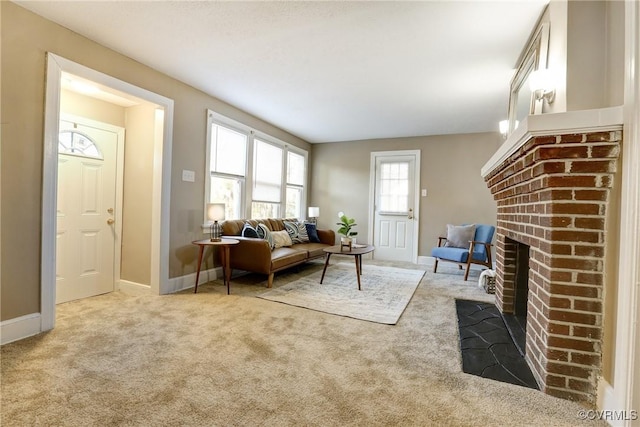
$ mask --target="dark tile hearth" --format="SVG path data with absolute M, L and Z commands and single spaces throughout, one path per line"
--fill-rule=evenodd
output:
M 496 306 L 490 303 L 456 299 L 456 305 L 460 337 L 460 345 L 462 356 L 463 372 L 499 381 L 536 389 L 538 386 L 524 358 L 515 344 Z

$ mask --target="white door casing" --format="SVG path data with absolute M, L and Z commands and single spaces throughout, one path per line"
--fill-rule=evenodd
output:
M 375 259 L 398 261 L 417 262 L 418 218 L 419 200 L 418 196 L 420 169 L 420 150 L 410 151 L 380 152 L 372 152 L 371 163 L 370 213 L 372 229 L 369 234 L 373 236 L 373 244 L 376 249 L 374 255 Z
M 40 331 L 52 330 L 55 325 L 55 294 L 56 213 L 58 161 L 58 143 L 60 112 L 61 73 L 66 72 L 156 105 L 156 137 L 154 145 L 153 162 L 154 166 L 153 177 L 151 224 L 152 231 L 151 254 L 151 292 L 158 294 L 168 293 L 172 290 L 169 278 L 169 228 L 172 140 L 174 100 L 120 80 L 52 53 L 48 51 L 47 60 L 43 154 L 42 236 L 41 253 L 41 298 Z
M 121 210 L 122 158 L 124 138 L 124 129 L 78 117 L 64 116 L 60 123 L 60 131 L 66 143 L 87 141 L 83 147 L 72 149 L 73 153 L 65 154 L 63 149 L 59 150 L 57 205 L 56 270 L 56 304 L 113 291 L 119 275 L 119 253 L 121 230 Z

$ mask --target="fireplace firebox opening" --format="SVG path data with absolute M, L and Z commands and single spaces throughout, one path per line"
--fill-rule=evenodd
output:
M 526 338 L 527 310 L 529 286 L 529 269 L 530 247 L 527 245 L 508 238 L 505 238 L 505 246 L 510 247 L 509 258 L 505 259 L 505 263 L 513 273 L 512 277 L 513 285 L 509 287 L 512 293 L 512 297 L 513 303 L 510 310 L 506 310 L 502 313 L 504 321 L 513 340 L 521 355 L 525 357 L 526 351 Z

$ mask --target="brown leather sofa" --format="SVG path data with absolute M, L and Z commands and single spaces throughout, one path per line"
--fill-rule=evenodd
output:
M 285 230 L 284 221 L 297 221 L 293 219 L 271 219 L 249 220 L 228 220 L 222 223 L 223 235 L 240 240 L 239 244 L 230 246 L 230 266 L 232 270 L 236 269 L 268 275 L 268 287 L 272 288 L 274 273 L 325 255 L 322 249 L 335 245 L 335 232 L 331 230 L 317 230 L 321 243 L 296 243 L 289 247 L 282 247 L 271 250 L 268 242 L 264 239 L 243 237 L 241 235 L 244 224 L 248 222 L 252 227 L 256 228 L 258 223 L 263 223 L 272 231 L 278 231 Z

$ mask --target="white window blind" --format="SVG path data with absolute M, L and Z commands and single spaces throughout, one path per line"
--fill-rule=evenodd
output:
M 241 176 L 245 176 L 246 164 L 247 135 L 238 132 L 213 123 L 211 131 L 212 145 L 211 170 L 219 173 L 223 173 Z
M 253 200 L 258 201 L 279 203 L 281 201 L 282 171 L 283 162 L 282 149 L 271 144 L 259 140 L 255 140 L 254 151 L 254 177 Z

